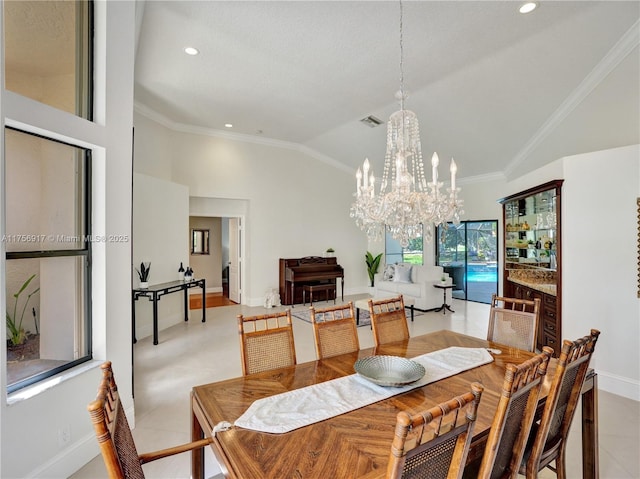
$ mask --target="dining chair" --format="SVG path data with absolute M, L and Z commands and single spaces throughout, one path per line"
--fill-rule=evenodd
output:
M 374 343 L 376 347 L 383 344 L 409 339 L 409 332 L 407 323 L 403 296 L 401 296 L 385 299 L 369 299 L 369 307 Z
M 559 479 L 566 479 L 566 441 L 584 382 L 600 331 L 592 329 L 590 334 L 575 341 L 564 340 L 555 372 L 540 421 L 533 426 L 529 441 L 530 445 L 525 452 L 525 456 L 519 472 L 529 479 L 538 477 L 538 472 L 546 467 L 554 471 Z M 550 465 L 555 460 L 555 469 Z
M 545 345 L 543 352 L 517 366 L 513 364 L 507 364 L 501 394 L 493 421 L 489 433 L 478 473 L 470 475 L 468 470 L 465 470 L 465 477 L 472 477 L 480 479 L 495 479 L 516 478 L 525 449 L 526 443 L 531 429 L 539 398 L 539 394 L 553 350 Z
M 138 454 L 124 410 L 122 406 L 112 368 L 111 362 L 107 361 L 101 365 L 103 376 L 95 400 L 90 403 L 87 408 L 89 412 L 107 471 L 111 479 L 141 479 L 145 477 L 142 465 L 162 458 L 204 447 L 214 442 L 211 438 L 207 438 L 154 452 L 142 454 Z
M 496 296 L 495 292 L 492 296 L 488 328 L 487 340 L 535 353 L 536 338 L 540 315 L 540 299 L 528 300 Z
M 290 309 L 281 312 L 264 315 L 249 316 L 237 315 L 238 323 L 243 375 L 251 374 L 296 364 L 296 357 L 291 315 Z
M 387 479 L 411 478 L 416 479 L 452 479 L 461 477 L 469 450 L 479 402 L 484 388 L 478 383 L 471 383 L 471 391 L 420 413 L 412 414 L 404 410 L 397 414 L 396 426 L 387 471 Z M 466 412 L 463 419 L 459 413 L 466 406 Z
M 353 301 L 346 304 L 320 309 L 310 307 L 311 318 L 314 334 L 317 358 L 321 359 L 360 350 Z

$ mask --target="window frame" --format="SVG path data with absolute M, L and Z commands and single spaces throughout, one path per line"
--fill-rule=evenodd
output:
M 79 233 L 83 239 L 81 248 L 69 249 L 41 250 L 5 252 L 5 263 L 10 260 L 67 257 L 84 257 L 86 270 L 83 275 L 83 283 L 77 293 L 82 295 L 83 302 L 84 344 L 86 344 L 86 355 L 11 384 L 7 384 L 7 393 L 9 394 L 42 381 L 62 372 L 89 361 L 93 360 L 92 335 L 92 308 L 91 304 L 92 264 L 92 224 L 91 220 L 92 212 L 92 150 L 86 147 L 14 127 L 5 125 L 3 136 L 9 130 L 80 149 L 84 152 L 83 159 L 83 175 L 80 196 L 83 202 L 83 216 L 82 220 L 83 230 Z

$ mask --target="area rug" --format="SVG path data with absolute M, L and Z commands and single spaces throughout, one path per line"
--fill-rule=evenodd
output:
M 310 312 L 309 308 L 306 306 L 299 306 L 299 305 L 291 309 L 292 316 L 302 320 L 308 323 L 311 323 Z M 360 314 L 359 318 L 358 327 L 365 326 L 369 326 L 371 322 L 369 312 L 365 310 L 360 310 Z M 357 318 L 357 311 L 356 316 Z

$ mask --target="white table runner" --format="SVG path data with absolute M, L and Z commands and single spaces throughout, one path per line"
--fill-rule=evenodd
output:
M 284 433 L 349 412 L 379 401 L 479 366 L 492 362 L 493 358 L 485 348 L 474 348 L 451 347 L 423 355 L 411 359 L 425 366 L 426 374 L 421 380 L 403 387 L 381 387 L 356 374 L 343 377 L 261 399 L 255 401 L 240 418 L 235 421 L 235 426 L 270 433 Z

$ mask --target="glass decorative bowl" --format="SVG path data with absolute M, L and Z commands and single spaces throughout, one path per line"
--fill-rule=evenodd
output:
M 406 385 L 417 381 L 423 377 L 426 372 L 424 367 L 420 364 L 406 358 L 395 356 L 378 355 L 359 359 L 355 362 L 354 367 L 356 373 L 368 380 L 380 386 L 395 387 Z

